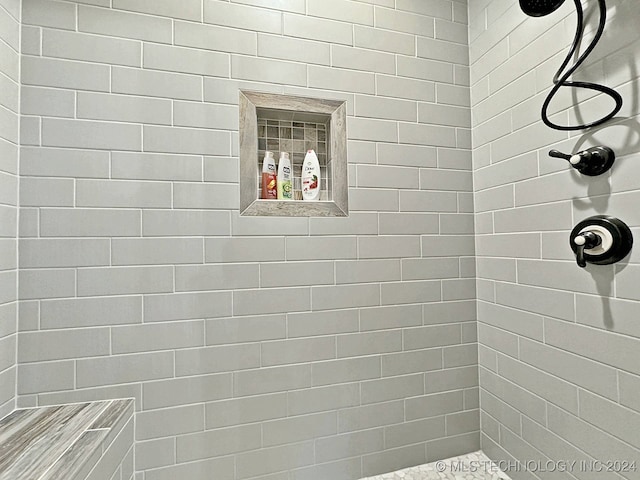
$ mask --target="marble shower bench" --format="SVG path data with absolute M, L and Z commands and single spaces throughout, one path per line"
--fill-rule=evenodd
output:
M 129 480 L 133 477 L 134 399 L 125 399 L 23 409 L 19 409 L 0 420 L 0 480 Z

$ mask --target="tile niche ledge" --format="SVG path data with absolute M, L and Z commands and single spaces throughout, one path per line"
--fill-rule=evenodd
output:
M 247 91 L 240 90 L 239 100 L 240 192 L 240 215 L 246 216 L 335 217 L 348 217 L 347 141 L 346 130 L 346 101 L 341 101 Z M 263 200 L 258 198 L 261 164 L 258 151 L 258 118 L 266 118 L 284 121 L 322 123 L 327 124 L 327 172 L 329 201 L 294 201 Z M 273 152 L 277 159 L 280 154 Z

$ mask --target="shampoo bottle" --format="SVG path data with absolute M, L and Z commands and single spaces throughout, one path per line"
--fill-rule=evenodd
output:
M 319 199 L 321 175 L 318 158 L 313 150 L 308 150 L 303 162 L 302 171 L 302 195 L 304 200 L 309 200 L 314 201 Z
M 277 192 L 276 163 L 272 152 L 266 150 L 263 162 L 262 175 L 262 184 L 261 199 L 277 199 Z
M 278 165 L 277 184 L 277 196 L 278 200 L 293 200 L 292 175 L 292 170 L 290 158 L 288 152 L 281 152 L 281 154 Z

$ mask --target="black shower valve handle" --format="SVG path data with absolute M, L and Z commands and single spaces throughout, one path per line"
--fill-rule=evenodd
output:
M 591 231 L 587 231 L 582 233 L 573 239 L 574 244 L 576 245 L 576 258 L 578 266 L 582 268 L 586 268 L 586 260 L 584 254 L 584 249 L 591 249 L 601 244 L 603 239 L 597 234 Z
M 572 154 L 566 154 L 554 149 L 548 152 L 550 157 L 559 158 L 567 160 L 571 165 L 574 168 L 584 175 L 593 176 L 601 175 L 611 168 L 615 160 L 615 153 L 609 147 L 601 146 L 597 146 Z
M 554 149 L 549 152 L 549 156 L 564 159 L 568 161 L 575 169 L 580 164 L 587 161 L 592 156 L 588 151 L 584 151 L 573 154 L 566 154 Z

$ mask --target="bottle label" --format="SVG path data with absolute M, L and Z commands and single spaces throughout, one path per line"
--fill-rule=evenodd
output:
M 291 181 L 286 180 L 282 182 L 282 196 L 284 199 L 288 199 L 288 200 L 293 198 L 293 191 Z
M 262 187 L 263 199 L 277 199 L 277 182 L 275 174 L 271 173 L 264 172 L 262 175 Z

